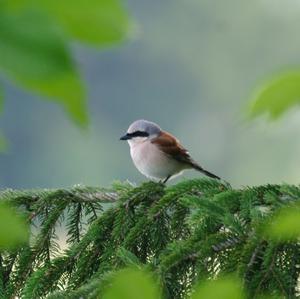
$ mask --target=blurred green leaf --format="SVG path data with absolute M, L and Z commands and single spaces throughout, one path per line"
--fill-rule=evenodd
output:
M 113 43 L 120 41 L 126 36 L 128 29 L 128 16 L 118 0 L 92 0 L 88 1 L 84 0 L 69 0 L 59 1 L 48 0 L 42 1 L 36 0 L 36 2 L 44 6 L 64 27 L 72 37 L 83 42 L 101 45 Z
M 66 0 L 62 1 L 44 0 L 10 0 L 7 2 L 10 7 L 24 8 L 33 7 L 37 7 L 45 10 L 51 17 L 55 18 L 59 25 L 63 27 L 68 34 L 73 38 L 82 42 L 100 45 L 115 43 L 125 38 L 127 34 L 129 25 L 128 16 L 125 10 L 119 0 Z
M 75 68 L 65 39 L 58 27 L 46 15 L 37 11 L 26 11 L 14 14 L 2 12 L 0 14 L 0 67 L 8 76 L 27 88 L 42 95 L 47 96 L 61 104 L 62 104 L 71 117 L 81 125 L 85 125 L 87 122 L 86 104 L 83 90 L 77 72 Z
M 44 0 L 3 0 L 1 4 L 0 21 L 0 68 L 12 79 L 22 86 L 49 98 L 61 104 L 75 121 L 81 125 L 86 125 L 88 121 L 86 106 L 85 93 L 70 54 L 69 44 L 70 38 L 84 42 L 99 45 L 111 44 L 123 40 L 127 35 L 129 22 L 127 14 L 119 0 L 71 0 L 60 1 Z
M 159 298 L 159 293 L 157 288 L 154 282 L 151 278 L 149 274 L 141 270 L 131 269 L 130 268 L 119 271 L 114 278 L 112 282 L 104 294 L 103 299 L 142 299 L 155 299 Z
M 14 247 L 27 241 L 29 234 L 29 229 L 24 218 L 18 214 L 13 208 L 2 202 L 0 205 L 0 249 L 6 249 Z
M 201 299 L 205 298 L 214 299 L 242 299 L 244 298 L 240 281 L 237 279 L 227 277 L 229 278 L 224 278 L 212 281 L 208 281 L 200 284 L 194 293 L 192 294 L 191 299 Z
M 275 240 L 286 241 L 295 240 L 300 237 L 300 206 L 293 206 L 291 207 L 285 207 L 280 210 L 274 217 L 271 222 L 267 226 L 265 229 L 267 236 Z
M 253 118 L 264 113 L 268 113 L 271 119 L 275 119 L 279 117 L 290 108 L 295 105 L 300 103 L 300 70 L 296 71 L 292 71 L 285 73 L 278 77 L 274 78 L 262 87 L 257 93 L 254 98 L 254 100 L 251 104 L 250 109 L 250 117 Z

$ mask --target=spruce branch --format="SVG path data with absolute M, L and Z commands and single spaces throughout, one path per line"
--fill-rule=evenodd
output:
M 102 295 L 103 290 L 117 271 L 128 265 L 139 268 L 145 267 L 153 272 L 161 286 L 164 299 L 185 299 L 192 291 L 193 287 L 199 280 L 212 279 L 228 273 L 238 273 L 243 280 L 245 289 L 249 297 L 262 296 L 265 292 L 294 299 L 299 293 L 300 259 L 300 245 L 295 241 L 275 243 L 263 234 L 263 229 L 271 218 L 272 214 L 280 208 L 298 202 L 300 197 L 300 188 L 296 186 L 282 185 L 270 185 L 234 190 L 228 184 L 208 179 L 184 181 L 176 185 L 168 186 L 158 183 L 148 182 L 136 187 L 128 183 L 116 183 L 109 189 L 81 186 L 76 186 L 70 189 L 44 190 L 8 190 L 0 191 L 0 200 L 10 202 L 20 210 L 26 213 L 32 229 L 30 243 L 12 251 L 0 252 L 0 295 L 4 298 L 13 298 L 17 295 L 21 298 L 96 298 Z

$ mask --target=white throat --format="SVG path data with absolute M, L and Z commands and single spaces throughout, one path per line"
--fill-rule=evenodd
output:
M 129 148 L 134 147 L 143 143 L 147 141 L 148 137 L 136 137 L 132 139 L 129 139 L 128 142 L 129 145 L 131 147 Z

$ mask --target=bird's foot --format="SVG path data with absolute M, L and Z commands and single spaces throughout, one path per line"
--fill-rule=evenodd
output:
M 170 179 L 171 175 L 169 175 L 161 182 L 164 184 L 166 184 L 169 179 Z

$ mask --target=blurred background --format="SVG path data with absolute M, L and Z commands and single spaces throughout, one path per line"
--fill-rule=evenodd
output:
M 5 98 L 4 109 L 0 119 L 0 126 L 9 143 L 8 151 L 0 154 L 0 188 L 68 187 L 77 184 L 108 186 L 115 180 L 127 180 L 138 183 L 146 180 L 134 167 L 130 158 L 128 145 L 118 140 L 132 121 L 142 118 L 156 122 L 164 129 L 177 136 L 191 154 L 203 167 L 227 180 L 235 187 L 256 184 L 290 182 L 299 183 L 300 149 L 299 129 L 300 123 L 300 111 L 296 108 L 291 110 L 277 122 L 269 123 L 262 117 L 250 122 L 245 120 L 245 112 L 251 98 L 257 87 L 273 74 L 300 64 L 300 40 L 299 36 L 300 20 L 300 2 L 296 0 L 268 0 L 242 1 L 192 0 L 138 1 L 128 0 L 125 5 L 135 23 L 131 37 L 119 46 L 99 49 L 75 43 L 72 49 L 88 94 L 90 125 L 88 130 L 80 129 L 66 117 L 62 108 L 53 102 L 44 100 L 5 81 Z M 197 172 L 187 171 L 183 177 L 188 178 L 198 176 Z

